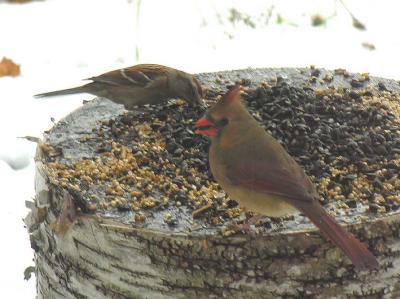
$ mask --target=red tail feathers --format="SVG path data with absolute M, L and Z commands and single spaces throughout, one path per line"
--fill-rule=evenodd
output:
M 333 242 L 337 246 L 348 256 L 357 269 L 363 270 L 364 269 L 376 269 L 379 265 L 377 260 L 371 252 L 357 239 L 351 233 L 347 231 L 340 225 L 318 204 L 313 204 L 309 209 L 301 208 L 302 212 L 319 228 L 323 235 Z

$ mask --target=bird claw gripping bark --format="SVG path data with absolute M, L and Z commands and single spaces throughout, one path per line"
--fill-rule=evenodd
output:
M 243 223 L 240 224 L 234 221 L 226 225 L 224 232 L 225 237 L 227 235 L 235 234 L 239 232 L 250 235 L 250 236 L 255 237 L 258 231 L 255 225 L 258 221 L 265 217 L 261 215 L 251 217 L 247 222 Z
M 239 233 L 247 234 L 253 237 L 255 237 L 257 232 L 257 230 L 254 226 L 254 225 L 247 223 L 238 224 L 238 223 L 234 221 L 228 224 L 227 224 L 223 232 L 224 237 L 225 236 L 228 236 Z

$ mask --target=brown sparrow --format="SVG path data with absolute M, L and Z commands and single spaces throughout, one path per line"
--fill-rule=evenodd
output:
M 190 104 L 195 105 L 202 105 L 202 99 L 203 93 L 202 88 L 198 80 L 192 75 L 170 67 L 154 64 L 141 64 L 130 67 L 114 70 L 86 80 L 94 81 L 83 86 L 67 89 L 54 91 L 35 95 L 35 97 L 45 97 L 81 93 L 87 93 L 106 98 L 116 103 L 124 105 L 127 110 L 133 110 L 135 106 L 147 104 L 157 104 L 172 98 L 181 98 Z

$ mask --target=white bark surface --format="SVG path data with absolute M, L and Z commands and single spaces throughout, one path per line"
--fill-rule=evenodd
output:
M 380 261 L 380 271 L 356 272 L 348 259 L 335 247 L 320 237 L 319 233 L 314 230 L 277 233 L 253 237 L 249 235 L 239 235 L 227 237 L 211 233 L 207 234 L 203 230 L 183 233 L 162 230 L 137 228 L 103 216 L 84 214 L 78 210 L 79 194 L 71 194 L 52 183 L 49 179 L 42 153 L 39 149 L 36 159 L 36 198 L 27 204 L 31 211 L 25 220 L 30 234 L 32 246 L 35 250 L 38 299 L 61 298 L 253 298 L 400 298 L 400 217 L 399 213 L 379 218 L 371 222 L 354 225 L 349 229 L 371 248 Z M 72 115 L 79 118 L 87 108 L 83 107 Z M 89 117 L 84 120 L 85 124 L 95 121 Z M 205 75 L 205 81 L 210 80 L 209 75 Z M 255 69 L 253 76 L 261 72 Z
M 395 215 L 366 224 L 355 226 L 357 234 L 369 239 L 375 251 L 380 253 L 379 261 L 382 268 L 377 272 L 354 272 L 353 267 L 337 248 L 321 239 L 318 233 L 301 232 L 252 237 L 244 235 L 229 237 L 188 234 L 173 234 L 131 227 L 96 216 L 78 216 L 68 228 L 64 235 L 56 233 L 53 225 L 65 206 L 64 201 L 72 198 L 63 191 L 41 183 L 32 210 L 27 220 L 31 233 L 31 240 L 36 250 L 35 256 L 38 298 L 222 298 L 272 298 L 291 296 L 298 298 L 330 298 L 334 296 L 338 298 L 356 297 L 363 298 L 398 298 L 400 294 L 400 269 L 399 250 L 400 216 Z M 43 181 L 41 163 L 38 162 L 37 182 Z

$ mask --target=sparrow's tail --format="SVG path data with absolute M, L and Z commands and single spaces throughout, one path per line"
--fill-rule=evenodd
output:
M 376 269 L 379 265 L 377 260 L 371 252 L 357 239 L 351 233 L 346 230 L 339 224 L 325 211 L 323 207 L 318 204 L 314 204 L 309 208 L 302 207 L 300 210 L 319 228 L 323 235 L 333 242 L 337 246 L 347 255 L 355 266 L 359 269 Z
M 50 97 L 64 95 L 74 94 L 79 93 L 83 93 L 87 92 L 87 90 L 84 85 L 79 87 L 72 88 L 60 90 L 49 92 L 34 95 L 35 98 Z

